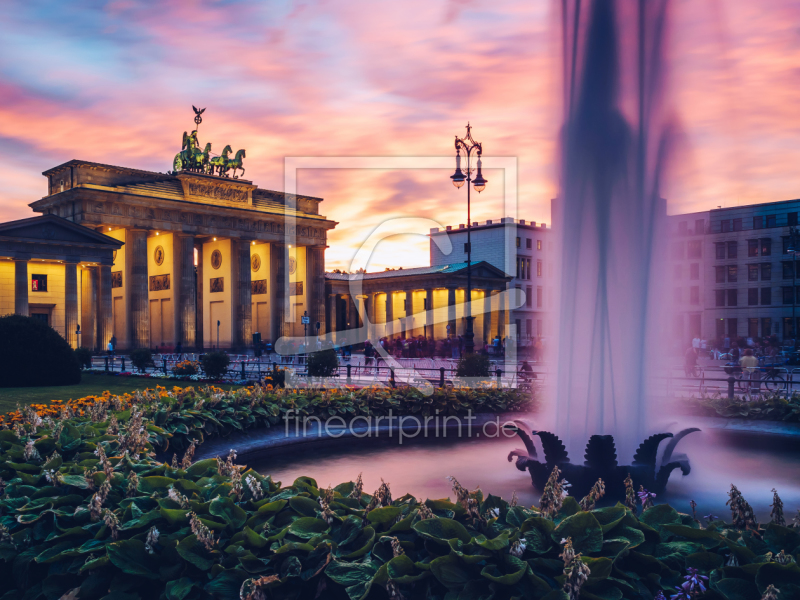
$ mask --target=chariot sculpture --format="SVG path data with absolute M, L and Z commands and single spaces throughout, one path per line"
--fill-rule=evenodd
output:
M 182 141 L 181 150 L 175 157 L 173 161 L 173 172 L 187 171 L 222 177 L 231 177 L 236 179 L 244 175 L 243 159 L 246 158 L 246 151 L 242 149 L 238 150 L 233 158 L 228 157 L 232 150 L 231 145 L 226 145 L 220 156 L 212 156 L 212 143 L 206 143 L 202 151 L 198 138 L 198 130 L 194 129 L 191 133 L 184 132 Z M 205 108 L 199 109 L 193 106 L 195 113 L 195 122 L 199 128 Z
M 509 463 L 516 457 L 516 467 L 520 470 L 529 472 L 533 485 L 539 489 L 543 489 L 551 473 L 556 466 L 561 470 L 563 478 L 571 484 L 570 494 L 579 498 L 586 496 L 599 477 L 606 483 L 606 496 L 613 500 L 622 500 L 625 496 L 625 479 L 629 473 L 636 486 L 642 485 L 649 491 L 658 494 L 663 492 L 672 471 L 679 468 L 685 477 L 691 471 L 688 456 L 674 452 L 679 441 L 689 434 L 700 430 L 696 428 L 685 429 L 676 434 L 661 433 L 650 436 L 639 445 L 631 465 L 623 466 L 618 465 L 615 443 L 612 435 L 592 435 L 586 445 L 584 465 L 573 464 L 563 443 L 555 434 L 545 431 L 532 431 L 525 422 L 516 420 L 511 424 L 506 424 L 506 428 L 516 432 L 525 445 L 525 449 L 515 449 L 508 454 Z M 537 452 L 533 437 L 540 438 L 544 456 L 544 462 L 537 460 Z M 661 459 L 657 461 L 659 445 L 664 439 L 669 439 Z

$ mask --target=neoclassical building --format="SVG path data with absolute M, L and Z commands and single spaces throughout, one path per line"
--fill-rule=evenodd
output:
M 170 348 L 180 342 L 184 349 L 203 347 L 238 348 L 251 343 L 253 331 L 273 340 L 282 335 L 302 335 L 301 315 L 306 312 L 325 334 L 324 264 L 328 230 L 337 225 L 318 213 L 321 198 L 288 195 L 259 188 L 250 181 L 199 168 L 166 174 L 72 159 L 43 173 L 47 180 L 47 195 L 29 205 L 38 214 L 58 217 L 70 226 L 78 225 L 91 238 L 83 242 L 105 244 L 112 260 L 87 261 L 77 254 L 59 253 L 48 255 L 13 251 L 0 252 L 0 264 L 0 312 L 24 312 L 22 297 L 27 294 L 29 308 L 39 300 L 31 277 L 47 271 L 55 291 L 49 302 L 54 326 L 63 322 L 64 332 L 71 344 L 103 349 L 113 335 L 120 350 L 158 346 Z M 80 341 L 70 334 L 70 315 L 79 307 L 74 317 L 82 332 Z
M 328 321 L 337 341 L 348 338 L 348 331 L 359 330 L 364 339 L 375 341 L 383 337 L 416 337 L 421 335 L 438 339 L 464 334 L 465 327 L 465 308 L 467 280 L 467 264 L 459 263 L 406 269 L 402 268 L 380 272 L 352 274 L 332 272 L 326 274 L 326 286 Z M 472 262 L 472 300 L 475 307 L 473 327 L 476 344 L 490 342 L 495 336 L 505 336 L 509 309 L 499 293 L 507 289 L 512 277 L 485 261 Z

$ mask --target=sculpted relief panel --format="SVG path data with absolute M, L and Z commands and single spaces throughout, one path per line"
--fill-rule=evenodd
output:
M 248 191 L 244 189 L 225 186 L 212 185 L 197 181 L 185 181 L 187 195 L 189 195 L 231 202 L 237 202 L 248 203 Z

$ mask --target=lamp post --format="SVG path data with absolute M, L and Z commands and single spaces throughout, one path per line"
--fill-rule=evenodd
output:
M 793 347 L 797 349 L 797 323 L 795 315 L 796 309 L 796 294 L 797 290 L 796 285 L 796 258 L 798 250 L 797 245 L 797 237 L 798 231 L 796 226 L 789 226 L 789 232 L 790 242 L 786 252 L 793 256 L 792 269 L 792 278 L 793 282 L 792 293 L 792 325 Z
M 467 286 L 465 318 L 466 319 L 465 350 L 467 354 L 471 354 L 474 350 L 473 316 L 471 314 L 471 218 L 470 191 L 470 182 L 474 185 L 475 190 L 479 193 L 485 189 L 487 181 L 482 175 L 481 168 L 482 145 L 473 139 L 471 133 L 471 127 L 468 122 L 466 136 L 463 138 L 455 137 L 456 161 L 456 171 L 451 177 L 454 186 L 459 189 L 467 182 L 467 241 L 466 245 L 467 263 Z M 477 159 L 477 172 L 473 181 L 472 177 L 471 159 L 474 152 Z M 466 168 L 462 172 L 461 165 L 461 153 L 462 149 L 466 157 Z

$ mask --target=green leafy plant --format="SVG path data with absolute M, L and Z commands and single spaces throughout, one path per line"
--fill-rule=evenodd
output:
M 228 354 L 222 351 L 212 351 L 204 354 L 199 358 L 206 376 L 212 379 L 221 379 L 227 372 L 230 361 Z
M 464 354 L 459 360 L 457 365 L 456 376 L 461 377 L 482 377 L 489 378 L 490 362 L 489 357 L 482 354 L 473 353 L 471 354 Z
M 81 368 L 91 368 L 92 364 L 91 363 L 93 354 L 91 350 L 84 347 L 80 347 L 75 350 L 75 354 Z
M 152 351 L 148 348 L 140 348 L 130 351 L 130 358 L 133 366 L 141 372 L 144 372 L 146 368 L 154 366 L 154 362 L 152 356 Z
M 307 364 L 308 375 L 314 377 L 330 377 L 337 371 L 339 364 L 337 355 L 335 349 L 326 349 L 314 352 L 308 355 Z
M 19 387 L 69 385 L 81 383 L 81 369 L 75 352 L 61 335 L 39 319 L 18 315 L 0 316 L 0 387 Z

